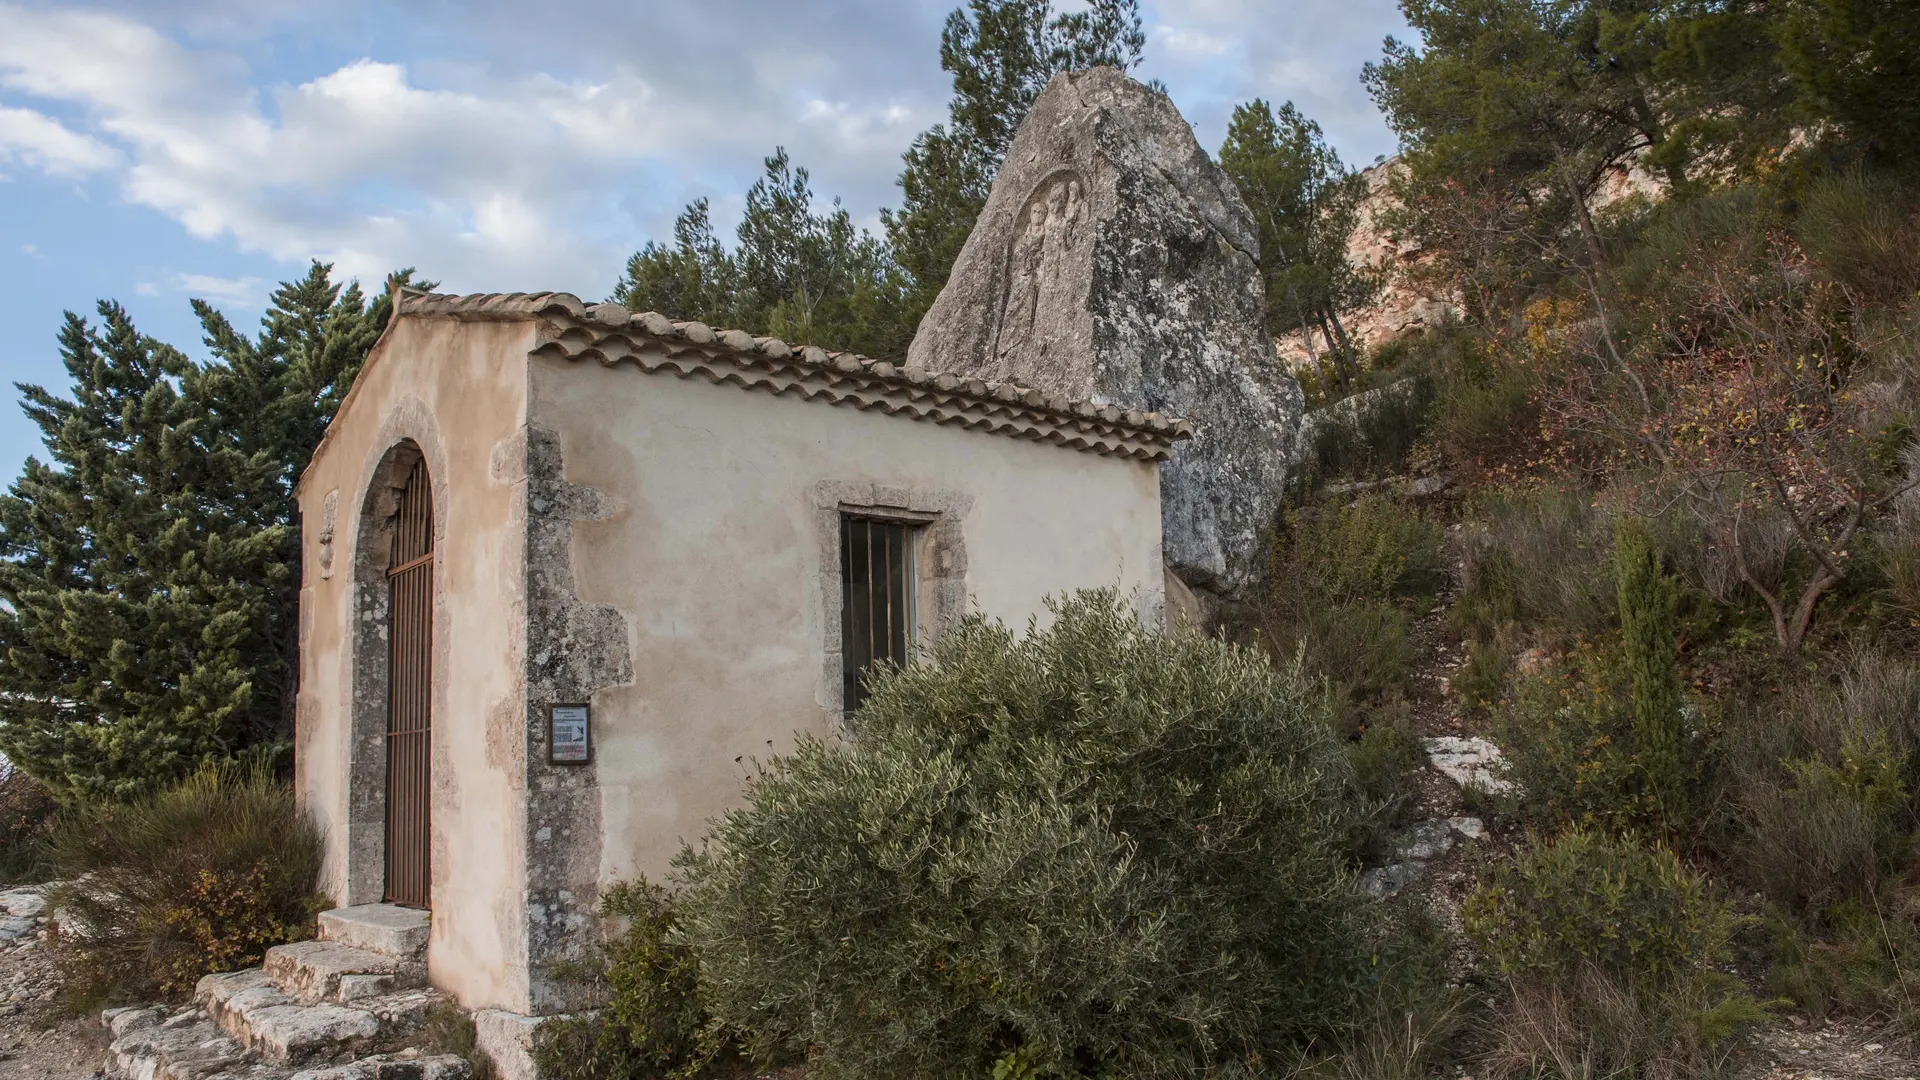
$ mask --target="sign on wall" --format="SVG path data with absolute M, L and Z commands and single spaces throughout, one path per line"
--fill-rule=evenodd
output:
M 548 759 L 550 764 L 586 764 L 591 762 L 590 706 L 586 704 L 555 704 L 549 706 Z

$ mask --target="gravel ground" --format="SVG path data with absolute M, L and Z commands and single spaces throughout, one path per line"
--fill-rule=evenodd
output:
M 0 1075 L 10 1080 L 79 1080 L 99 1075 L 105 1058 L 105 1032 L 93 1018 L 64 1015 L 53 1000 L 58 988 L 57 972 L 45 946 L 43 911 L 31 890 L 0 892 Z
M 1836 1022 L 1817 1024 L 1793 1016 L 1785 1022 L 1758 1035 L 1746 1068 L 1742 1074 L 1743 1080 L 1913 1080 L 1920 1077 L 1920 1060 L 1914 1056 L 1912 1043 L 1875 1028 Z

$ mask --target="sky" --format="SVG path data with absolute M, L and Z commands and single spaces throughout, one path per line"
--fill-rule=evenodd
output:
M 188 299 L 205 298 L 243 328 L 256 325 L 270 290 L 319 259 L 372 285 L 405 265 L 453 292 L 567 290 L 594 301 L 610 292 L 628 255 L 649 239 L 669 239 L 673 218 L 692 198 L 709 197 L 717 226 L 728 236 L 765 156 L 780 145 L 810 171 L 817 200 L 840 196 L 857 220 L 878 231 L 880 208 L 896 204 L 900 154 L 919 131 L 944 118 L 950 86 L 937 61 L 941 23 L 958 0 L 334 0 L 115 0 L 0 4 L 0 436 L 0 482 L 10 482 L 40 437 L 18 410 L 16 381 L 65 389 L 54 338 L 66 309 L 89 314 L 102 297 L 121 301 L 143 331 L 205 358 Z M 1218 150 L 1233 105 L 1255 97 L 1296 102 L 1348 162 L 1361 167 L 1393 151 L 1393 141 L 1358 77 L 1387 35 L 1409 36 L 1394 0 L 1142 0 L 1148 40 L 1137 77 L 1161 79 L 1209 152 Z

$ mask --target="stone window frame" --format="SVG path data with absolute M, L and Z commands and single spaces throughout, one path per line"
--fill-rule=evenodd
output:
M 915 613 L 912 647 L 916 653 L 932 645 L 965 614 L 969 603 L 964 522 L 974 500 L 964 492 L 944 488 L 892 486 L 868 482 L 824 481 L 814 486 L 811 503 L 818 549 L 815 579 L 818 591 L 823 662 L 816 698 L 838 728 L 844 728 L 842 613 L 843 602 L 841 521 L 847 515 L 914 525 Z

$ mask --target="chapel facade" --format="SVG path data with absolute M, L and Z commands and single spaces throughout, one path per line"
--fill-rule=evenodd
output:
M 341 908 L 429 914 L 423 929 L 429 980 L 466 1007 L 532 1017 L 566 1007 L 551 968 L 582 944 L 603 886 L 641 874 L 661 881 L 675 852 L 738 797 L 755 761 L 790 748 L 797 733 L 836 735 L 877 664 L 906 659 L 970 611 L 1018 624 L 1045 615 L 1044 598 L 1087 587 L 1118 587 L 1149 621 L 1165 617 L 1159 464 L 1189 432 L 1183 421 L 684 323 L 556 293 L 452 296 L 406 292 L 298 485 L 304 536 L 295 789 L 327 836 L 322 888 Z M 1033 246 L 1070 242 L 1072 189 L 1061 186 L 1060 229 L 1040 221 Z

